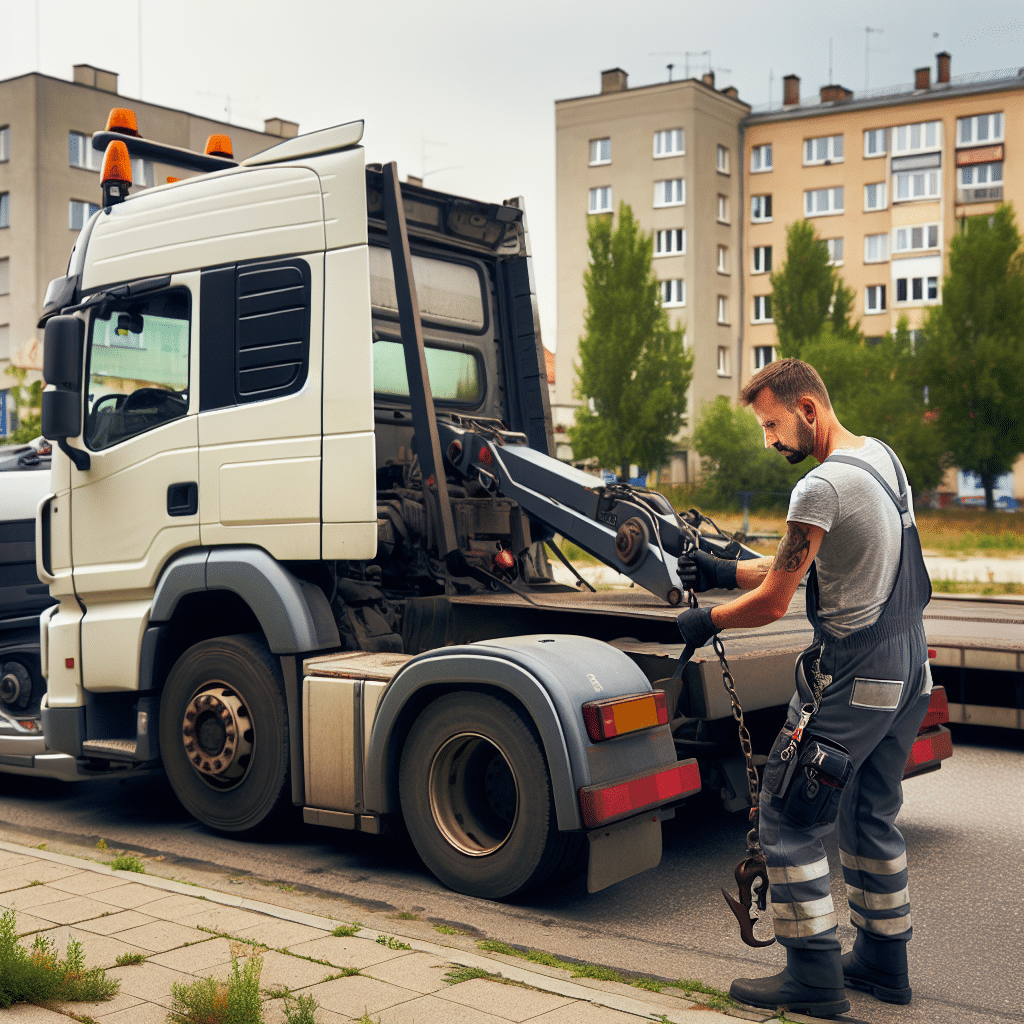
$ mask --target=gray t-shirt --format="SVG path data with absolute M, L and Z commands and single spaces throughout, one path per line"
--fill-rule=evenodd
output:
M 815 560 L 819 587 L 819 617 L 825 631 L 840 638 L 874 623 L 878 618 L 895 581 L 901 551 L 902 529 L 900 517 L 895 505 L 872 475 L 864 470 L 841 463 L 825 462 L 808 473 L 792 490 L 787 520 L 821 527 L 826 533 Z M 890 456 L 879 442 L 869 437 L 861 448 L 837 448 L 835 453 L 853 457 L 872 465 L 898 494 L 898 480 Z M 907 486 L 911 517 L 914 506 Z

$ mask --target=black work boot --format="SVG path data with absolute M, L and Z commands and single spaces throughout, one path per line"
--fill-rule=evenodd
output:
M 808 950 L 789 947 L 787 951 L 787 968 L 778 974 L 763 979 L 737 979 L 731 985 L 729 994 L 738 1001 L 760 1008 L 773 1009 L 780 1007 L 818 1017 L 833 1017 L 850 1009 L 850 1003 L 844 990 L 842 968 L 838 950 Z
M 880 941 L 868 936 L 865 932 L 858 930 L 853 950 L 842 956 L 842 966 L 845 984 L 849 988 L 869 993 L 881 1001 L 897 1004 L 907 1004 L 911 1002 L 912 992 L 909 982 L 907 959 L 907 943 L 901 940 Z

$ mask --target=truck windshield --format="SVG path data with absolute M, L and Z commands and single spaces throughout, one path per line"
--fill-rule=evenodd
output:
M 141 298 L 109 303 L 101 307 L 91 322 L 86 437 L 88 445 L 95 450 L 105 448 L 183 415 L 187 412 L 188 398 L 190 314 L 189 293 L 182 288 Z

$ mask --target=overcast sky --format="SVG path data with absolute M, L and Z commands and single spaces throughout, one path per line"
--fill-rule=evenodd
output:
M 261 129 L 267 116 L 297 121 L 304 132 L 363 117 L 368 161 L 397 161 L 400 175 L 425 173 L 427 186 L 492 201 L 524 194 L 537 267 L 544 342 L 555 348 L 554 100 L 599 92 L 599 72 L 618 65 L 629 73 L 632 87 L 667 80 L 669 61 L 680 78 L 688 58 L 692 76 L 706 69 L 709 49 L 719 88 L 731 84 L 754 106 L 780 97 L 782 75 L 799 74 L 806 97 L 828 82 L 831 39 L 833 81 L 858 91 L 865 87 L 865 39 L 870 42 L 870 87 L 910 83 L 916 66 L 932 66 L 937 50 L 951 51 L 953 75 L 1024 65 L 1024 4 L 1019 0 L 989 0 L 976 6 L 950 0 L 870 0 L 853 5 L 743 0 L 717 4 L 687 0 L 519 0 L 515 4 L 479 0 L 336 2 L 329 0 L 0 0 L 0 79 L 34 71 L 70 79 L 73 63 L 89 63 L 119 73 L 120 93 Z

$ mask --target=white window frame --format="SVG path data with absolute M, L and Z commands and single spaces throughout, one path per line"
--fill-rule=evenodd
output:
M 958 201 L 969 202 L 1000 201 L 1003 197 L 1003 161 L 992 161 L 985 163 L 966 165 L 957 168 L 956 188 Z M 968 175 L 971 179 L 971 183 L 965 185 L 964 180 Z M 982 176 L 986 177 L 984 181 L 976 180 Z
M 9 159 L 10 125 L 4 125 L 0 127 L 0 163 L 7 162 Z
M 653 258 L 658 258 L 667 256 L 686 255 L 686 228 L 675 228 L 658 230 L 655 235 Z
M 69 230 L 79 231 L 83 228 L 93 214 L 99 210 L 98 204 L 87 201 L 69 200 Z
M 990 144 L 1003 142 L 1005 130 L 1005 117 L 1002 111 L 996 111 L 957 119 L 956 126 L 956 146 L 959 147 Z M 979 130 L 985 124 L 986 138 L 980 137 Z
M 752 347 L 752 368 L 753 372 L 757 372 L 766 366 L 775 361 L 776 350 L 774 346 L 768 345 L 756 345 Z M 764 358 L 767 353 L 768 359 Z
M 895 278 L 895 305 L 904 306 L 938 304 L 940 300 L 940 283 L 937 275 L 916 275 L 912 277 Z M 899 287 L 902 282 L 907 292 L 907 298 L 899 299 Z M 916 298 L 913 294 L 914 284 L 920 285 L 921 296 Z M 935 295 L 929 295 L 928 291 L 934 286 Z
M 653 134 L 652 153 L 654 159 L 660 159 L 685 155 L 685 129 L 681 128 L 658 130 Z
M 771 295 L 757 295 L 753 297 L 753 308 L 752 323 L 772 323 L 773 319 L 771 312 Z
M 69 157 L 69 166 L 92 171 L 100 170 L 102 156 L 92 148 L 90 135 L 75 131 L 68 131 Z M 72 159 L 73 154 L 71 150 L 72 140 L 75 139 L 77 161 Z
M 723 244 L 717 244 L 717 273 L 729 276 L 730 272 L 729 247 Z
M 772 213 L 770 212 L 772 205 L 772 194 L 767 194 L 751 195 L 751 223 L 770 223 L 773 219 Z M 770 210 L 765 214 L 765 209 Z
M 608 213 L 612 212 L 613 208 L 612 195 L 612 185 L 594 187 L 589 190 L 588 211 L 589 215 Z
M 686 178 L 675 178 L 658 180 L 654 184 L 654 208 L 661 208 L 686 205 Z
M 717 144 L 716 151 L 716 171 L 721 174 L 730 175 L 730 153 L 729 148 L 721 144 Z
M 886 128 L 881 128 L 877 129 L 864 130 L 864 159 L 870 159 L 887 156 L 889 147 L 889 135 L 890 129 Z M 870 144 L 876 142 L 880 139 L 881 143 L 881 148 L 872 149 Z
M 803 166 L 811 166 L 833 164 L 844 162 L 844 155 L 845 149 L 842 134 L 824 136 L 805 139 L 803 147 Z M 823 147 L 826 155 L 820 155 Z
M 731 223 L 730 218 L 729 197 L 723 194 L 718 194 L 718 212 L 717 219 L 718 223 L 727 224 Z
M 890 129 L 890 143 L 892 155 L 896 156 L 938 150 L 942 149 L 942 122 L 937 120 L 932 121 L 909 123 Z
M 772 246 L 754 246 L 752 253 L 752 274 L 766 274 L 771 272 Z
M 884 181 L 880 182 L 872 182 L 864 185 L 864 212 L 874 212 L 884 210 L 888 208 L 887 182 Z M 881 201 L 875 205 L 870 205 L 869 200 L 869 189 L 876 189 L 875 195 L 877 200 L 880 191 Z
M 844 263 L 844 241 L 843 237 L 833 237 L 822 240 L 825 242 L 828 252 L 830 265 L 837 266 L 842 266 Z
M 659 292 L 662 306 L 666 308 L 678 308 L 686 305 L 686 296 L 685 279 L 668 279 L 659 281 Z
M 728 300 L 727 296 L 719 295 L 717 298 L 717 323 L 721 325 L 729 325 L 728 312 Z
M 821 189 L 804 190 L 804 214 L 806 218 L 841 215 L 845 212 L 845 198 L 843 185 Z M 820 209 L 818 205 L 821 194 L 827 195 L 827 209 Z M 837 196 L 839 204 L 837 206 Z
M 887 313 L 886 298 L 886 286 L 882 284 L 865 286 L 865 315 L 872 315 Z
M 888 244 L 889 240 L 888 232 L 869 234 L 864 236 L 864 264 L 888 262 L 889 258 Z M 876 250 L 869 254 L 869 249 Z
M 730 351 L 728 346 L 718 346 L 717 351 L 717 375 L 720 377 L 731 377 L 730 355 Z
M 589 145 L 589 154 L 590 152 L 589 166 L 599 166 L 611 163 L 611 155 L 610 136 L 590 140 Z M 601 156 L 602 144 L 606 144 L 607 156 Z
M 901 226 L 893 229 L 893 253 L 923 252 L 941 249 L 941 239 L 940 224 L 935 221 L 921 224 Z M 914 245 L 913 231 L 920 230 L 921 234 L 921 245 Z M 933 233 L 936 240 L 933 245 L 929 239 Z
M 0 192 L 0 229 L 5 229 L 10 227 L 10 203 L 9 192 Z
M 941 190 L 942 168 L 928 168 L 919 170 L 899 171 L 894 173 L 894 186 L 892 194 L 892 204 L 926 200 L 930 201 L 941 197 Z M 907 195 L 900 195 L 904 179 L 907 183 L 906 189 Z M 924 191 L 919 193 L 916 191 L 919 185 L 923 186 Z
M 751 173 L 765 173 L 773 171 L 772 154 L 772 144 L 764 144 L 752 147 L 751 154 L 751 162 L 750 167 Z

